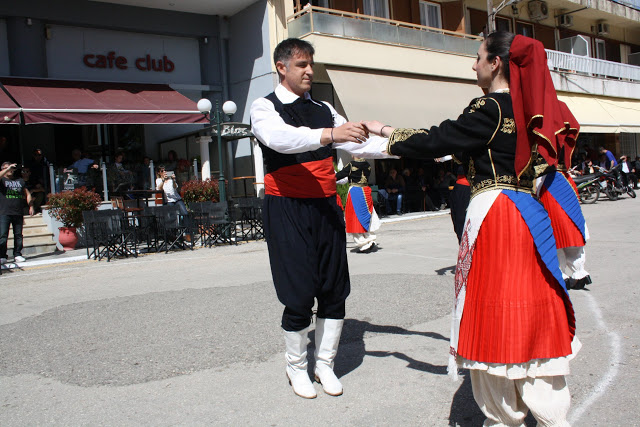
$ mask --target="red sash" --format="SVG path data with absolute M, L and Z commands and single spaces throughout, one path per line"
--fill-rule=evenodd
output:
M 325 159 L 302 163 L 280 168 L 273 172 L 269 173 L 265 176 L 265 194 L 284 197 L 295 198 L 320 198 L 336 196 L 336 182 L 332 156 Z

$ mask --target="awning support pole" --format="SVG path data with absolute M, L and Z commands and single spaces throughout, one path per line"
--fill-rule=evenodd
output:
M 56 193 L 55 178 L 54 168 L 52 164 L 49 164 L 49 173 L 50 183 L 51 193 L 54 194 Z
M 151 190 L 155 190 L 156 188 L 155 179 L 155 175 L 154 164 L 153 160 L 150 160 L 149 170 L 150 172 L 150 188 Z
M 213 138 L 209 136 L 200 136 L 195 139 L 200 145 L 201 172 L 201 178 L 204 182 L 204 180 L 211 179 L 210 156 L 210 147 L 209 145 Z
M 108 189 L 107 178 L 107 169 L 106 164 L 102 161 L 101 165 L 103 184 L 103 188 L 104 200 L 105 202 L 109 201 Z

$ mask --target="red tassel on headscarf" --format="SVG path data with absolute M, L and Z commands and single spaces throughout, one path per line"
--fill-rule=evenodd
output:
M 542 155 L 548 164 L 553 166 L 557 165 L 557 144 L 556 135 L 565 129 L 560 106 L 548 67 L 546 53 L 541 42 L 521 35 L 516 35 L 510 47 L 510 89 L 517 132 L 517 140 L 515 164 L 516 173 L 518 178 L 526 168 L 531 160 L 531 149 L 537 143 L 538 153 Z

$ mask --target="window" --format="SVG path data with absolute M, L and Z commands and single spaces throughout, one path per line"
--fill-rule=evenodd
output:
M 606 54 L 605 41 L 601 39 L 595 39 L 595 50 L 596 58 L 599 59 L 606 60 Z
M 441 9 L 440 4 L 424 1 L 420 1 L 420 13 L 421 25 L 437 28 L 442 28 L 441 17 Z
M 511 21 L 512 20 L 504 18 L 498 17 L 496 17 L 495 23 L 496 27 L 496 31 L 499 31 L 512 32 Z
M 329 8 L 329 0 L 296 0 L 294 3 L 294 11 L 298 11 L 301 10 L 308 5 L 316 6 L 325 8 Z
M 388 0 L 363 0 L 363 11 L 365 15 L 375 16 L 383 18 L 389 18 L 389 7 Z
M 532 38 L 534 38 L 534 29 L 533 25 L 528 23 L 522 22 L 516 22 L 516 34 L 521 35 Z

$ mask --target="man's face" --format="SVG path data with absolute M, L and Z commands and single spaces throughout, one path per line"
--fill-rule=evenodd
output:
M 298 96 L 302 96 L 311 89 L 311 85 L 313 77 L 313 71 L 312 67 L 314 64 L 312 56 L 305 53 L 295 53 L 288 61 L 284 62 L 278 61 L 276 67 L 281 77 L 281 84 L 286 88 Z
M 390 171 L 390 175 L 394 180 L 397 174 L 397 171 L 395 169 L 391 169 Z

